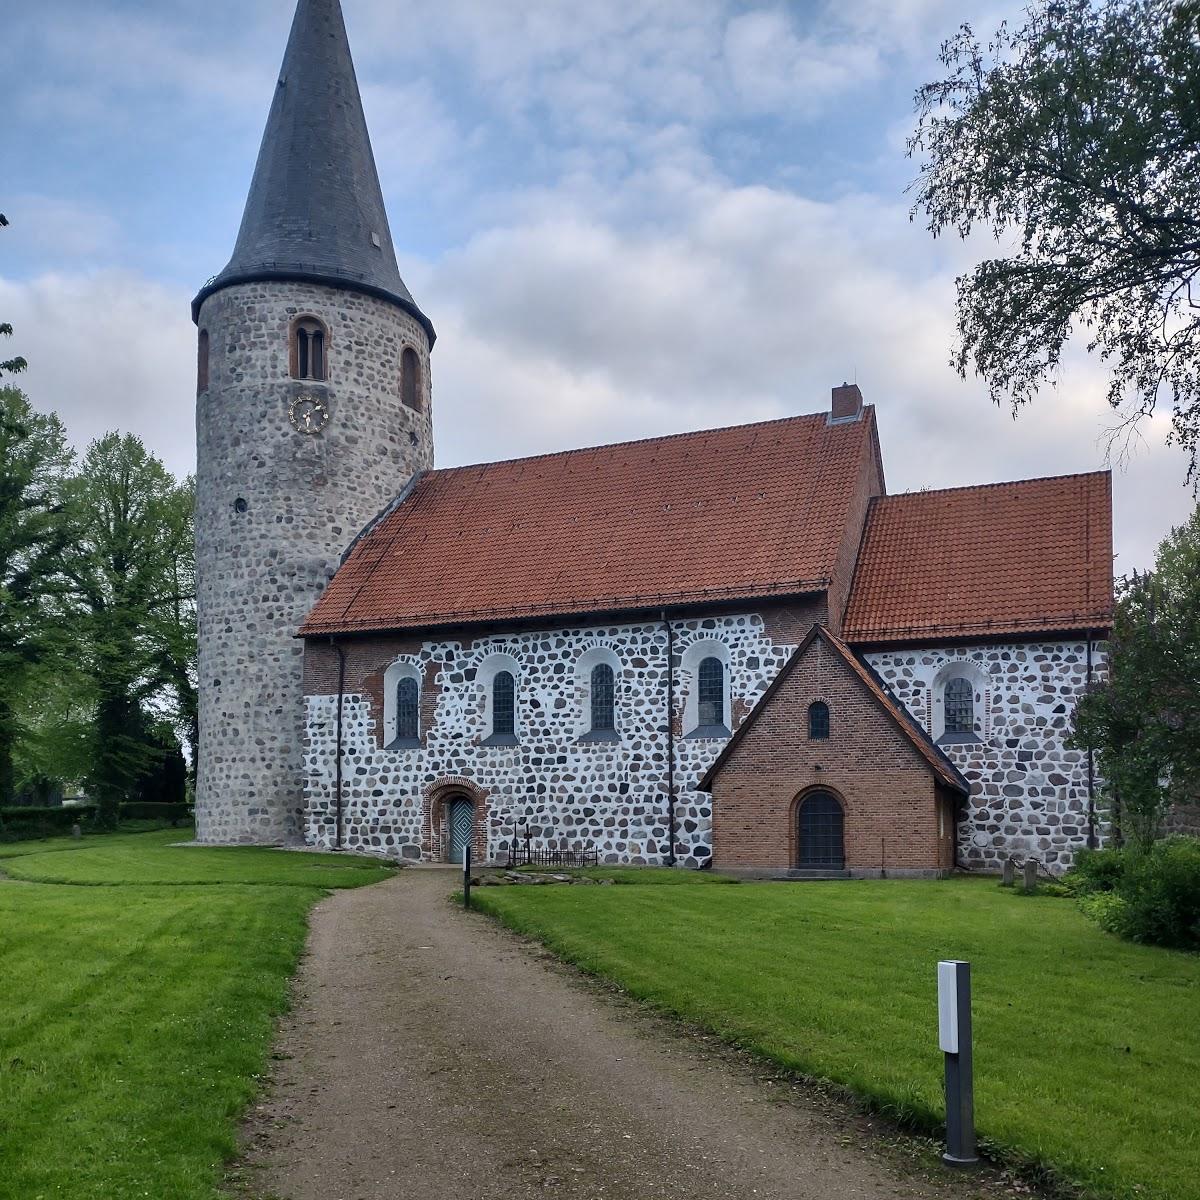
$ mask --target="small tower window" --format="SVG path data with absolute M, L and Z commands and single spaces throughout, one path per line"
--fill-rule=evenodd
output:
M 496 737 L 508 737 L 515 736 L 515 680 L 511 672 L 504 670 L 496 674 L 493 681 L 492 714 L 492 734 Z
M 612 667 L 606 663 L 600 663 L 592 669 L 590 682 L 591 728 L 593 733 L 615 732 L 615 675 Z
M 210 338 L 207 329 L 200 329 L 198 340 L 197 375 L 197 395 L 203 394 L 209 388 L 209 358 Z
M 973 735 L 975 730 L 973 686 L 969 680 L 958 676 L 946 684 L 944 697 L 945 709 L 945 733 L 949 735 Z
M 828 739 L 830 733 L 830 714 L 828 705 L 821 701 L 817 701 L 810 705 L 808 710 L 809 730 L 809 739 L 814 740 Z
M 706 657 L 699 665 L 697 678 L 698 724 L 702 727 L 725 726 L 725 665 L 716 657 Z
M 402 741 L 416 741 L 419 736 L 419 690 L 416 678 L 409 676 L 400 679 L 397 685 L 396 704 L 396 739 Z
M 327 377 L 326 357 L 327 333 L 324 325 L 314 317 L 304 317 L 294 323 L 291 351 L 291 373 L 294 379 L 324 381 Z
M 410 347 L 405 347 L 401 356 L 401 396 L 403 404 L 417 412 L 422 411 L 421 394 L 420 362 L 416 352 Z

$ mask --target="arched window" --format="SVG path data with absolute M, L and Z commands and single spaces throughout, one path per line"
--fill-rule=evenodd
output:
M 327 377 L 326 360 L 327 332 L 323 324 L 315 318 L 307 317 L 295 321 L 293 328 L 293 343 L 291 349 L 292 377 L 304 380 L 324 381 Z
M 198 338 L 197 383 L 197 395 L 203 394 L 209 388 L 209 356 L 210 338 L 207 329 L 201 329 Z
M 814 740 L 827 739 L 830 734 L 830 714 L 828 705 L 820 701 L 816 701 L 809 706 L 808 714 L 809 730 L 809 738 Z
M 944 695 L 944 706 L 945 734 L 950 735 L 971 735 L 975 733 L 974 705 L 973 687 L 970 681 L 962 677 L 956 677 L 947 682 Z
M 615 675 L 612 667 L 606 663 L 601 663 L 593 668 L 590 679 L 591 729 L 593 733 L 615 733 Z
M 492 685 L 492 737 L 515 737 L 515 682 L 513 674 L 505 669 L 495 675 Z
M 698 726 L 703 727 L 722 727 L 726 725 L 725 702 L 725 665 L 716 657 L 707 657 L 700 662 L 697 674 Z
M 408 676 L 399 680 L 396 691 L 396 740 L 409 742 L 419 740 L 419 689 L 417 681 L 414 677 Z
M 422 410 L 421 393 L 420 363 L 417 353 L 410 347 L 405 347 L 401 356 L 401 397 L 404 405 L 418 412 Z

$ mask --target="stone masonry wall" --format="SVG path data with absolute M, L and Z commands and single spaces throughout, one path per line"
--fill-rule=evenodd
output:
M 343 703 L 343 788 L 345 844 L 408 859 L 436 859 L 442 855 L 440 799 L 455 789 L 473 797 L 486 826 L 476 846 L 493 859 L 528 828 L 536 844 L 557 847 L 596 845 L 605 862 L 660 863 L 667 853 L 666 752 L 667 635 L 660 621 L 503 634 L 471 640 L 347 643 L 355 661 L 347 676 L 359 690 L 346 694 Z M 719 643 L 728 650 L 731 720 L 740 722 L 793 651 L 796 643 L 777 640 L 805 622 L 745 613 L 674 622 L 677 684 L 673 723 L 682 734 L 691 676 L 688 665 L 704 643 Z M 306 755 L 307 841 L 326 848 L 335 842 L 334 794 L 337 696 L 329 691 L 329 647 L 313 643 L 309 649 Z M 725 738 L 681 738 L 675 745 L 677 860 L 684 865 L 702 865 L 711 855 L 711 801 L 693 788 L 724 745 Z M 378 684 L 383 670 L 396 659 L 412 666 L 423 681 L 421 747 L 389 750 L 381 746 L 382 708 Z M 617 743 L 580 741 L 588 675 L 576 668 L 581 656 L 600 648 L 617 656 Z M 517 659 L 518 746 L 487 746 L 486 687 L 477 678 L 496 653 Z
M 1067 747 L 1072 711 L 1088 685 L 1087 642 L 1070 640 L 954 647 L 904 648 L 872 652 L 865 656 L 891 690 L 935 738 L 939 735 L 944 682 L 958 674 L 973 680 L 975 688 L 975 716 L 981 740 L 941 746 L 973 786 L 968 809 L 959 830 L 959 863 L 974 868 L 998 869 L 1009 855 L 1034 857 L 1055 873 L 1068 869 L 1077 850 L 1086 845 L 1090 834 L 1087 753 Z M 1104 668 L 1103 644 L 1093 646 L 1093 669 L 1098 679 Z M 1096 816 L 1096 835 L 1101 842 L 1105 832 Z M 1093 785 L 1099 796 L 1099 779 Z
M 211 842 L 279 841 L 300 837 L 303 817 L 303 646 L 293 636 L 357 532 L 400 492 L 415 471 L 431 466 L 433 454 L 428 340 L 422 326 L 393 304 L 355 292 L 300 281 L 238 284 L 208 296 L 199 314 L 199 329 L 209 334 L 208 388 L 197 397 L 198 442 L 196 540 L 198 585 L 200 733 L 196 809 L 198 838 Z M 310 313 L 328 326 L 327 382 L 296 381 L 289 374 L 290 327 L 294 318 Z M 297 395 L 319 396 L 330 409 L 330 421 L 319 434 L 298 433 L 289 420 L 289 406 Z M 405 345 L 415 349 L 421 362 L 422 412 L 409 409 L 400 400 L 400 358 Z

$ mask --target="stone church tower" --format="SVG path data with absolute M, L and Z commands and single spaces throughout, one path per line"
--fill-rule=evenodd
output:
M 273 842 L 299 839 L 302 831 L 302 644 L 294 635 L 353 539 L 433 458 L 429 356 L 435 332 L 400 277 L 338 0 L 299 0 L 234 252 L 228 266 L 201 289 L 192 306 L 198 334 L 196 551 L 198 576 L 200 731 L 196 810 L 198 837 L 206 842 Z

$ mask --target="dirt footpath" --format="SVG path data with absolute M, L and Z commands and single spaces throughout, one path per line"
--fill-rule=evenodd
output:
M 550 1196 L 583 1200 L 720 1197 L 803 1198 L 964 1197 L 992 1184 L 910 1168 L 857 1117 L 781 1084 L 772 1085 L 710 1042 L 685 1036 L 588 984 L 480 916 L 451 907 L 446 898 L 458 883 L 457 872 L 411 869 L 380 885 L 337 893 L 315 909 L 308 954 L 299 976 L 296 1010 L 281 1031 L 271 1088 L 247 1127 L 247 1155 L 234 1176 L 238 1194 L 299 1200 L 492 1200 Z

